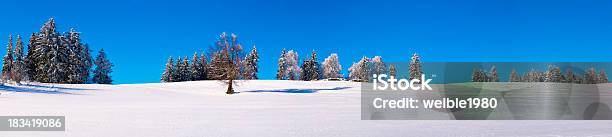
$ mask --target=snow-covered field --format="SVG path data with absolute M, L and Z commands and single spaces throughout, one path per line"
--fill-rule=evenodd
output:
M 244 82 L 236 90 L 241 93 L 234 95 L 226 95 L 224 86 L 216 81 L 204 81 L 169 83 L 110 85 L 61 85 L 35 84 L 38 86 L 0 86 L 0 116 L 20 116 L 61 115 L 66 116 L 66 131 L 37 131 L 33 132 L 13 131 L 0 131 L 0 137 L 14 137 L 27 136 L 40 137 L 63 136 L 86 137 L 132 137 L 136 136 L 161 137 L 185 136 L 189 137 L 216 136 L 278 136 L 282 137 L 293 136 L 439 136 L 612 136 L 611 128 L 612 121 L 570 121 L 510 120 L 504 121 L 482 120 L 473 121 L 449 120 L 360 120 L 360 83 L 320 81 L 315 82 L 260 80 Z

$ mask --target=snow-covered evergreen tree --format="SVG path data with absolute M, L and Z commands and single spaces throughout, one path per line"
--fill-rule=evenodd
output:
M 13 76 L 12 80 L 16 83 L 19 84 L 26 75 L 25 74 L 25 66 L 23 52 L 24 48 L 22 40 L 20 35 L 17 35 L 17 39 L 15 51 L 14 55 L 15 57 L 12 68 L 11 68 Z
M 322 75 L 320 70 L 322 70 L 320 64 L 317 60 L 317 53 L 313 50 L 311 54 L 310 64 L 309 71 L 310 72 L 308 77 L 311 78 L 308 80 L 318 80 L 321 76 Z
M 340 73 L 342 68 L 339 62 L 338 55 L 335 53 L 333 53 L 325 59 L 323 63 L 323 74 L 324 78 L 341 78 L 342 76 Z
M 9 36 L 6 49 L 6 53 L 3 59 L 2 74 L 2 83 L 4 83 L 12 77 L 12 71 L 11 71 L 13 64 L 13 52 L 12 47 L 13 49 L 12 39 L 12 35 L 9 35 Z
M 298 53 L 292 50 L 288 51 L 285 58 L 286 60 L 287 67 L 285 71 L 285 77 L 290 80 L 298 80 L 299 78 L 300 69 L 298 65 Z
M 199 56 L 198 57 L 197 53 L 194 53 L 191 60 L 191 64 L 189 65 L 191 80 L 203 80 L 201 72 L 202 73 L 203 71 L 201 66 L 201 62 Z
M 204 52 L 202 52 L 200 56 L 200 63 L 199 67 L 200 66 L 199 70 L 201 71 L 201 77 L 200 75 L 201 80 L 207 80 L 208 78 L 207 73 L 208 75 L 208 65 L 207 61 L 208 61 Z
M 107 59 L 106 54 L 104 51 L 104 49 L 101 49 L 98 53 L 98 54 L 95 60 L 95 66 L 93 79 L 92 79 L 94 83 L 103 84 L 111 84 L 113 80 L 112 79 L 110 75 L 111 72 L 112 74 L 112 70 L 113 64 Z
M 244 62 L 244 72 L 243 79 L 251 80 L 252 79 L 258 79 L 257 75 L 258 71 L 258 67 L 257 64 L 259 60 L 259 58 L 256 47 L 254 46 L 250 53 L 246 56 L 243 62 Z
M 603 70 L 600 70 L 600 72 L 598 76 L 599 80 L 598 84 L 599 83 L 606 83 L 610 82 L 608 80 L 607 74 L 606 76 L 605 70 L 601 69 Z
M 416 53 L 415 52 L 411 58 L 411 59 L 409 67 L 410 79 L 419 79 L 423 73 L 423 72 L 420 60 L 420 56 Z
M 591 68 L 587 70 L 584 75 L 584 79 L 583 83 L 586 84 L 596 84 L 597 82 L 597 77 L 596 70 L 593 68 Z
M 488 77 L 485 72 L 481 69 L 474 69 L 472 75 L 472 82 L 487 82 Z
M 309 59 L 304 60 L 302 64 L 301 69 L 300 79 L 306 81 L 317 80 L 319 77 L 317 65 L 318 63 L 316 60 L 316 53 L 314 50 L 311 55 L 311 58 Z
M 74 29 L 70 29 L 70 31 L 64 34 L 65 40 L 67 40 L 63 42 L 68 51 L 68 79 L 61 82 L 74 83 L 84 83 L 88 80 L 89 76 L 89 71 L 92 65 L 91 61 L 91 57 L 89 53 L 89 48 L 87 44 L 81 43 L 80 37 L 80 33 Z
M 516 69 L 512 69 L 509 81 L 512 82 L 518 82 L 522 81 L 520 79 L 520 77 L 516 71 Z
M 493 66 L 491 68 L 490 74 L 491 72 L 491 74 L 490 78 L 488 82 L 499 82 L 499 79 L 496 68 L 497 67 Z
M 161 78 L 161 82 L 173 82 L 173 80 L 174 64 L 172 56 L 171 55 L 168 59 L 166 65 L 165 63 L 165 68 L 163 73 L 162 74 Z
M 36 53 L 37 48 L 37 36 L 34 34 L 36 33 L 32 33 L 29 40 L 27 55 L 25 58 L 26 68 L 27 80 L 32 81 L 34 81 L 36 76 L 37 60 L 39 56 L 39 53 Z
M 563 81 L 563 74 L 562 76 L 560 68 L 553 65 L 550 65 L 548 68 L 545 79 L 545 82 L 550 82 L 559 83 Z
M 171 80 L 172 78 L 172 82 L 181 82 L 182 80 L 182 76 L 181 72 L 182 66 L 182 58 L 183 57 L 179 56 L 176 61 L 177 62 L 174 62 L 173 68 L 174 68 L 173 70 Z
M 187 73 L 185 73 L 187 69 L 183 61 L 184 59 L 183 57 L 179 57 L 176 62 L 175 65 L 176 63 L 175 76 L 175 80 L 176 82 L 187 81 L 187 79 L 184 79 L 187 77 Z M 185 58 L 187 58 L 186 56 Z
M 80 79 L 79 81 L 83 83 L 87 83 L 89 78 L 90 78 L 90 72 L 93 65 L 93 61 L 92 57 L 90 53 L 89 45 L 87 44 L 81 44 L 82 46 L 82 50 L 80 50 L 80 59 L 82 64 L 80 64 L 81 69 L 80 70 Z
M 278 60 L 278 65 L 277 74 L 276 76 L 277 80 L 286 80 L 285 73 L 287 67 L 286 56 L 286 51 L 287 50 L 283 49 L 282 48 L 281 55 Z
M 50 66 L 47 72 L 49 75 L 50 81 L 48 82 L 55 83 L 66 83 L 67 79 L 68 79 L 68 75 L 70 72 L 68 68 L 70 68 L 69 59 L 70 54 L 68 48 L 67 38 L 62 36 L 60 36 L 58 41 L 57 41 L 51 45 L 50 51 L 47 53 L 50 58 Z
M 184 57 L 182 61 L 181 60 L 181 64 L 182 68 L 180 70 L 181 76 L 181 80 L 184 81 L 189 81 L 193 80 L 190 78 L 192 78 L 189 64 L 188 57 Z
M 397 75 L 396 65 L 394 64 L 390 64 L 389 67 L 389 75 L 397 78 L 397 76 L 396 73 Z
M 217 78 L 222 78 L 223 72 L 222 66 L 224 65 L 223 62 L 222 56 L 220 52 L 216 52 L 211 54 L 211 60 L 209 65 L 208 66 L 207 70 L 208 74 L 207 73 L 208 79 L 215 80 L 222 80 Z

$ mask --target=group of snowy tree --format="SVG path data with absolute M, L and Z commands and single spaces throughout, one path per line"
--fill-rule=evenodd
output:
M 93 63 L 88 44 L 81 43 L 80 34 L 73 29 L 61 34 L 56 31 L 55 21 L 52 17 L 43 25 L 39 32 L 32 33 L 27 46 L 27 54 L 24 55 L 24 45 L 21 36 L 18 35 L 14 51 L 13 44 L 12 35 L 9 35 L 6 54 L 3 59 L 2 74 L 2 82 L 12 81 L 18 84 L 22 81 L 34 81 L 46 83 L 71 83 L 76 84 L 89 82 L 90 78 L 90 71 L 92 66 L 95 65 L 94 75 L 91 81 L 95 83 L 110 84 L 112 80 L 109 74 L 112 72 L 112 63 L 107 59 L 103 50 L 100 51 L 95 61 Z
M 373 58 L 369 58 L 365 56 L 362 59 L 357 62 L 352 64 L 350 68 L 349 66 L 348 72 L 349 70 L 349 74 L 348 78 L 352 80 L 361 80 L 366 81 L 371 78 L 372 74 L 377 74 L 386 73 L 385 64 L 380 56 L 376 56 Z
M 364 56 L 359 62 L 353 63 L 351 67 L 349 67 L 349 74 L 348 78 L 352 80 L 363 81 L 367 81 L 372 78 L 373 74 L 387 74 L 391 76 L 397 77 L 397 70 L 395 64 L 391 64 L 387 65 L 383 60 L 381 56 L 376 56 L 370 59 L 370 58 Z M 411 58 L 409 65 L 409 77 L 412 79 L 416 78 L 420 78 L 423 73 L 419 55 L 415 53 Z
M 203 51 L 199 56 L 195 52 L 190 62 L 187 57 L 179 57 L 175 62 L 173 58 L 169 57 L 165 66 L 165 69 L 161 77 L 161 82 L 175 82 L 186 81 L 209 80 L 216 80 L 257 79 L 258 67 L 257 65 L 259 58 L 256 47 L 254 47 L 248 55 L 244 56 L 242 46 L 237 39 L 237 35 L 233 34 L 227 35 L 227 33 L 223 32 L 213 46 L 209 49 L 210 51 L 209 56 L 211 59 L 209 64 L 206 56 Z
M 493 65 L 488 73 L 481 69 L 474 69 L 472 75 L 472 82 L 499 82 L 499 79 L 495 65 L 494 67 Z
M 568 68 L 565 72 L 565 74 L 562 74 L 562 70 L 558 67 L 551 64 L 546 72 L 537 71 L 533 69 L 525 74 L 522 78 L 517 72 L 513 69 L 510 76 L 510 82 L 543 82 L 566 83 L 587 84 L 608 83 L 609 81 L 604 69 L 600 70 L 598 74 L 594 68 L 587 69 L 582 76 L 579 74 L 575 74 L 571 68 Z
M 334 53 L 327 57 L 322 64 L 317 61 L 317 55 L 315 51 L 312 52 L 310 58 L 304 59 L 300 68 L 298 62 L 298 53 L 292 50 L 286 51 L 284 48 L 281 52 L 281 55 L 278 61 L 278 68 L 276 78 L 279 80 L 302 80 L 307 81 L 323 79 L 334 78 L 342 78 L 341 69 L 342 69 L 338 59 L 338 55 Z
M 164 72 L 162 73 L 161 80 L 163 82 L 176 82 L 185 81 L 200 80 L 204 80 L 208 79 L 207 74 L 207 60 L 205 55 L 203 52 L 199 57 L 197 53 L 194 53 L 191 59 L 191 62 L 189 62 L 187 57 L 181 58 L 183 57 L 178 57 L 175 64 L 175 62 L 171 55 L 166 62 Z
M 587 84 L 608 83 L 608 77 L 603 69 L 598 72 L 593 68 L 587 69 L 582 76 L 573 72 L 571 68 L 566 70 L 565 74 L 563 74 L 561 68 L 554 65 L 550 65 L 546 71 L 544 72 L 533 69 L 527 72 L 522 76 L 514 69 L 511 71 L 508 82 L 542 82 L 565 83 Z M 472 82 L 500 82 L 494 65 L 491 69 L 490 73 L 487 73 L 480 69 L 474 69 L 472 76 Z
M 319 71 L 323 69 L 319 69 L 321 65 L 318 62 L 316 58 L 316 53 L 317 52 L 313 51 L 310 59 L 305 59 L 302 64 L 300 68 L 300 80 L 308 81 L 312 80 L 316 80 L 322 77 L 321 72 L 322 71 Z

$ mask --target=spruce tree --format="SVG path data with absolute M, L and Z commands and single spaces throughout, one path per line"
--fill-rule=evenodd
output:
M 310 81 L 311 79 L 310 75 L 311 75 L 312 72 L 310 72 L 311 68 L 309 68 L 313 65 L 310 65 L 310 60 L 306 60 L 308 59 L 304 60 L 303 61 L 303 62 L 300 68 L 301 70 L 300 75 L 300 77 L 301 75 L 300 80 L 306 81 Z
M 208 75 L 208 68 L 207 70 L 208 66 L 207 59 L 204 52 L 202 52 L 200 56 L 200 63 L 199 67 L 200 67 L 199 69 L 201 76 L 200 75 L 201 80 L 207 80 L 208 78 L 207 73 Z
M 246 80 L 254 79 L 258 79 L 257 75 L 258 69 L 257 63 L 259 59 L 259 58 L 256 47 L 254 46 L 250 53 L 245 57 L 244 62 L 244 72 L 243 79 L 248 79 Z
M 184 69 L 182 61 L 184 59 L 180 56 L 179 56 L 174 64 L 175 68 L 174 70 L 172 80 L 173 78 L 173 82 L 179 82 L 184 81 L 183 77 L 183 73 L 182 70 Z
M 489 83 L 490 82 L 499 82 L 499 79 L 496 68 L 497 67 L 493 66 L 491 68 L 491 75 Z
M 12 39 L 12 35 L 9 35 L 9 36 L 6 49 L 6 53 L 3 59 L 2 74 L 2 82 L 4 83 L 12 77 L 12 71 L 11 71 L 13 64 L 12 66 L 13 60 L 13 53 L 12 46 L 13 48 Z
M 410 79 L 419 79 L 423 73 L 422 67 L 421 64 L 419 55 L 416 53 L 415 52 L 411 58 L 411 60 L 409 66 Z
M 278 61 L 278 65 L 277 74 L 276 76 L 277 80 L 286 80 L 285 73 L 287 65 L 286 60 L 286 50 L 283 48 L 281 52 L 281 55 Z
M 37 73 L 36 74 L 36 70 L 37 66 L 36 67 L 37 61 L 38 53 L 36 53 L 36 49 L 39 47 L 35 46 L 38 44 L 36 40 L 37 40 L 37 36 L 35 34 L 37 33 L 32 33 L 29 40 L 27 55 L 25 58 L 26 65 L 26 69 L 27 79 L 31 81 L 34 81 Z
M 101 49 L 98 53 L 98 54 L 95 60 L 95 66 L 93 79 L 92 79 L 94 83 L 103 84 L 111 84 L 113 80 L 112 79 L 110 75 L 110 74 L 112 71 L 113 64 L 107 59 L 106 54 L 104 51 L 104 49 Z
M 23 43 L 21 38 L 20 35 L 17 35 L 17 39 L 15 51 L 15 60 L 13 63 L 12 69 L 13 77 L 12 79 L 16 82 L 14 83 L 20 84 L 20 83 L 25 76 L 25 67 L 23 53 Z
M 190 68 L 189 64 L 188 57 L 184 57 L 181 64 L 182 68 L 180 71 L 181 75 L 182 82 L 183 81 L 190 81 L 192 80 Z
M 68 79 L 68 74 L 71 72 L 67 69 L 70 68 L 69 59 L 69 54 L 67 39 L 66 37 L 60 36 L 58 40 L 53 40 L 54 42 L 51 47 L 49 52 L 47 53 L 50 58 L 49 67 L 50 68 L 46 71 L 49 75 L 49 82 L 54 83 L 66 83 Z
M 173 82 L 173 79 L 174 65 L 172 56 L 171 55 L 168 59 L 166 64 L 165 65 L 165 69 L 161 77 L 161 82 Z
M 545 82 L 550 82 L 559 83 L 563 81 L 563 76 L 562 76 L 560 68 L 553 65 L 550 65 L 547 71 L 546 75 Z
M 474 69 L 473 71 L 472 78 L 472 82 L 487 82 L 487 76 L 485 72 L 481 69 Z
M 223 62 L 221 53 L 212 53 L 211 58 L 210 64 L 208 66 L 207 70 L 208 74 L 207 75 L 209 80 L 221 80 L 222 76 L 220 75 L 223 75 L 223 71 L 222 67 L 224 62 Z
M 608 78 L 604 70 L 602 70 L 604 69 L 600 70 L 600 72 L 598 76 L 599 80 L 599 83 L 606 83 L 610 82 L 608 80 Z
M 194 53 L 191 60 L 190 69 L 190 74 L 191 80 L 195 80 L 194 81 L 198 80 L 202 80 L 201 74 L 202 72 L 200 64 L 201 66 L 201 64 L 199 56 L 198 57 L 197 53 Z
M 597 79 L 596 70 L 593 68 L 591 68 L 587 70 L 584 75 L 584 79 L 583 83 L 586 84 L 595 84 L 597 83 Z
M 306 81 L 317 80 L 318 78 L 318 72 L 316 58 L 316 53 L 317 52 L 313 51 L 310 59 L 305 59 L 302 64 L 301 68 L 300 79 Z
M 38 57 L 37 66 L 36 70 L 37 74 L 36 81 L 47 83 L 52 82 L 58 82 L 63 74 L 65 68 L 64 64 L 60 64 L 65 58 L 63 51 L 60 51 L 64 48 L 60 48 L 60 39 L 59 34 L 56 30 L 55 22 L 53 18 L 51 18 L 45 23 L 38 34 L 37 45 L 39 51 L 36 51 L 41 54 Z
M 311 72 L 308 77 L 311 78 L 308 80 L 315 80 L 319 79 L 319 64 L 317 60 L 317 53 L 313 50 L 311 54 L 310 65 L 309 71 Z
M 359 79 L 363 80 L 364 81 L 369 81 L 370 73 L 370 69 L 369 69 L 371 65 L 370 63 L 370 59 L 369 58 L 364 56 L 360 62 L 359 61 L 359 66 L 358 68 L 360 73 L 358 75 Z
M 80 80 L 78 80 L 82 83 L 87 83 L 89 78 L 90 78 L 90 71 L 93 65 L 91 56 L 89 46 L 88 44 L 81 44 L 83 45 L 82 49 L 83 48 L 80 52 L 81 56 L 80 55 L 81 63 L 82 63 L 80 67 L 81 67 L 80 72 Z
M 87 65 L 83 56 L 84 56 L 83 52 L 84 48 L 80 41 L 80 35 L 76 30 L 71 28 L 70 31 L 64 34 L 64 37 L 66 37 L 66 44 L 69 52 L 68 53 L 68 77 L 67 82 L 70 83 L 85 83 L 86 79 L 82 79 L 83 71 L 87 71 L 85 69 L 85 65 Z
M 391 64 L 389 66 L 389 75 L 397 78 L 396 73 L 397 73 L 396 66 L 397 65 Z
M 512 69 L 509 81 L 512 82 L 520 82 L 520 76 L 517 74 L 516 69 Z

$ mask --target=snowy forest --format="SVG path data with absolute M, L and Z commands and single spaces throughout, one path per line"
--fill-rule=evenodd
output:
M 571 68 L 566 69 L 565 74 L 563 74 L 562 70 L 558 67 L 554 65 L 549 65 L 548 69 L 544 72 L 533 69 L 521 76 L 515 69 L 511 71 L 508 82 L 542 82 L 565 83 L 586 84 L 609 83 L 608 78 L 605 72 L 605 70 L 601 69 L 598 74 L 595 68 L 590 68 L 585 71 L 583 75 L 578 74 L 573 72 Z M 495 66 L 492 66 L 489 72 L 485 72 L 484 70 L 480 69 L 474 69 L 472 75 L 472 82 L 500 82 Z
M 25 51 L 24 42 L 19 34 L 17 37 L 16 44 L 13 46 L 13 36 L 9 34 L 6 50 L 6 54 L 3 59 L 2 70 L 2 83 L 13 82 L 18 85 L 23 81 L 39 82 L 46 83 L 62 83 L 77 84 L 88 83 L 111 84 L 113 80 L 110 75 L 113 65 L 108 59 L 102 48 L 95 59 L 93 61 L 88 44 L 82 42 L 80 38 L 80 33 L 73 29 L 63 33 L 58 33 L 56 29 L 55 20 L 51 17 L 41 28 L 39 32 L 35 32 L 31 34 L 27 46 L 27 52 Z M 91 68 L 95 66 L 92 77 L 90 78 Z

